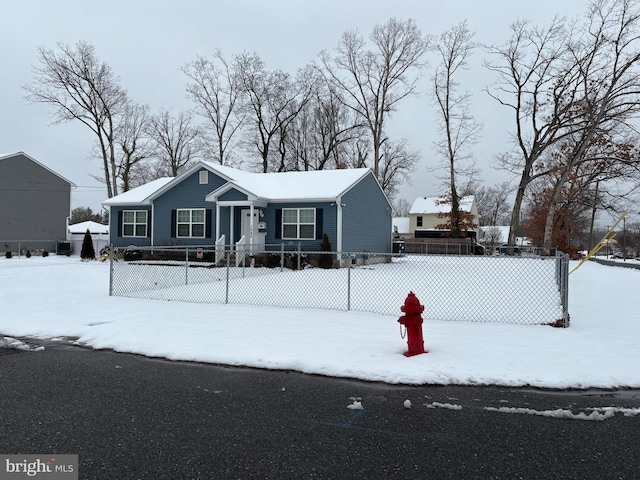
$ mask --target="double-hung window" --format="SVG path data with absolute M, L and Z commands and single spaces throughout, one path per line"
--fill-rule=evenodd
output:
M 282 239 L 315 239 L 316 223 L 316 212 L 315 208 L 287 208 L 282 210 Z
M 147 218 L 148 212 L 145 210 L 124 210 L 122 213 L 122 237 L 147 237 Z
M 178 209 L 176 216 L 176 227 L 177 237 L 204 238 L 205 236 L 205 209 Z

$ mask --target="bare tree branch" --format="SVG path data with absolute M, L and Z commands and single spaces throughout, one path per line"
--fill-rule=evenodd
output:
M 430 40 L 422 35 L 414 20 L 402 21 L 392 17 L 384 24 L 375 26 L 369 38 L 373 46 L 373 50 L 366 50 L 364 39 L 355 31 L 345 32 L 335 51 L 335 57 L 331 57 L 328 52 L 321 52 L 321 59 L 327 78 L 337 91 L 344 92 L 344 105 L 353 110 L 366 124 L 371 136 L 373 155 L 373 170 L 378 179 L 382 153 L 382 145 L 387 139 L 385 135 L 385 121 L 403 99 L 415 93 L 417 88 L 417 76 L 412 76 L 413 70 L 419 70 L 423 65 L 423 58 L 430 46 Z
M 109 198 L 118 194 L 115 142 L 116 119 L 122 112 L 127 102 L 127 93 L 119 86 L 119 80 L 108 65 L 99 61 L 95 53 L 94 47 L 84 42 L 77 42 L 74 47 L 58 42 L 58 52 L 41 46 L 38 50 L 39 66 L 34 68 L 35 78 L 33 83 L 24 87 L 28 93 L 26 97 L 29 101 L 46 104 L 51 107 L 54 123 L 63 123 L 77 119 L 86 126 L 96 135 L 104 171 L 104 180 Z
M 469 31 L 466 22 L 462 22 L 441 35 L 436 47 L 439 59 L 433 79 L 435 102 L 438 108 L 440 129 L 443 138 L 436 142 L 436 150 L 444 160 L 445 168 L 448 173 L 448 188 L 451 199 L 451 211 L 450 215 L 451 237 L 458 237 L 463 235 L 462 221 L 459 202 L 460 198 L 457 186 L 457 175 L 464 167 L 463 162 L 472 158 L 469 148 L 477 142 L 482 125 L 475 121 L 470 111 L 470 95 L 466 93 L 458 94 L 456 78 L 459 72 L 467 68 L 469 58 L 472 54 L 475 47 L 473 40 L 473 33 Z M 472 165 L 466 169 L 473 172 L 476 168 Z
M 191 115 L 185 112 L 181 112 L 174 118 L 169 111 L 165 110 L 150 119 L 148 134 L 156 143 L 156 155 L 159 161 L 156 176 L 177 176 L 199 156 L 196 141 L 199 135 L 199 130 L 191 125 L 192 119 Z
M 222 165 L 230 163 L 230 149 L 232 140 L 243 124 L 243 117 L 240 113 L 238 108 L 241 92 L 238 83 L 238 77 L 223 57 L 221 51 L 217 50 L 211 60 L 201 56 L 181 69 L 192 81 L 187 87 L 187 92 L 196 105 L 195 112 L 205 119 L 207 126 L 203 130 L 203 138 L 215 161 Z

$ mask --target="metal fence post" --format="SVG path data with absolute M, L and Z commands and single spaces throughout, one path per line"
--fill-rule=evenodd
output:
M 114 266 L 114 261 L 113 248 L 112 246 L 109 250 L 110 271 L 109 278 L 109 296 L 113 296 L 113 288 Z
M 560 299 L 562 307 L 562 314 L 561 325 L 564 329 L 568 327 L 570 318 L 568 310 L 568 296 L 569 262 L 569 256 L 566 254 L 558 250 L 556 253 L 556 279 L 558 290 L 560 294 Z
M 230 273 L 230 258 L 231 254 L 230 250 L 228 250 L 226 256 L 226 278 L 225 299 L 225 304 L 229 304 L 229 295 Z
M 347 311 L 349 311 L 351 306 L 351 269 L 352 263 L 350 255 L 347 259 L 348 266 L 347 273 Z
M 189 249 L 187 246 L 185 249 L 185 285 L 188 285 L 188 277 L 189 259 Z
M 284 243 L 281 243 L 281 247 L 280 264 L 280 272 L 283 272 L 284 264 Z
M 569 281 L 569 256 L 563 253 L 561 258 L 562 266 L 562 288 L 561 295 L 563 307 L 563 327 L 566 328 L 569 326 L 568 298 Z

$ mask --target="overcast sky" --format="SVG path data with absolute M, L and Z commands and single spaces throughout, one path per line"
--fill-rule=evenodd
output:
M 73 44 L 81 40 L 93 45 L 99 58 L 110 65 L 133 100 L 150 106 L 153 112 L 168 108 L 175 113 L 193 107 L 185 95 L 186 78 L 179 68 L 200 55 L 209 56 L 220 48 L 226 58 L 245 51 L 257 53 L 271 70 L 280 69 L 294 74 L 297 69 L 317 59 L 319 51 L 336 47 L 343 32 L 357 28 L 365 37 L 376 24 L 385 23 L 391 16 L 403 19 L 413 18 L 424 34 L 439 34 L 466 19 L 478 42 L 486 44 L 503 43 L 509 38 L 509 26 L 515 20 L 524 18 L 545 26 L 555 14 L 571 17 L 582 15 L 586 7 L 586 0 L 540 0 L 533 2 L 506 0 L 462 0 L 454 1 L 412 0 L 330 0 L 316 1 L 294 0 L 184 0 L 180 2 L 164 0 L 34 0 L 27 2 L 4 2 L 0 9 L 0 155 L 23 151 L 76 184 L 72 200 L 73 206 L 89 206 L 96 211 L 106 196 L 106 189 L 91 177 L 102 175 L 100 163 L 88 159 L 94 139 L 92 131 L 79 124 L 52 125 L 47 106 L 26 102 L 23 86 L 33 82 L 33 68 L 37 63 L 36 48 L 41 45 L 55 49 L 57 42 Z M 434 140 L 434 112 L 429 91 L 430 70 L 420 84 L 421 94 L 404 102 L 392 120 L 388 132 L 392 139 L 407 138 L 411 149 L 420 151 L 421 157 L 412 186 L 404 186 L 399 194 L 411 204 L 417 196 L 434 196 L 443 192 L 428 167 L 436 164 L 432 145 Z M 509 148 L 507 111 L 481 91 L 492 78 L 482 68 L 483 52 L 478 50 L 473 60 L 469 78 L 475 80 L 462 86 L 473 94 L 473 111 L 477 120 L 485 124 L 483 140 L 476 148 L 476 156 L 482 179 L 487 186 L 509 179 L 505 174 L 498 173 L 488 164 L 492 156 Z

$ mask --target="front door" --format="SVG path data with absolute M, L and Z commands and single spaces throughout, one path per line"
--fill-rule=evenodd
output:
M 243 209 L 241 212 L 242 223 L 241 221 L 241 236 L 245 237 L 246 245 L 252 245 L 254 250 L 260 250 L 264 248 L 265 238 L 265 234 L 260 234 L 258 229 L 259 215 L 259 211 L 254 208 L 253 217 L 253 231 L 251 228 L 251 209 Z

